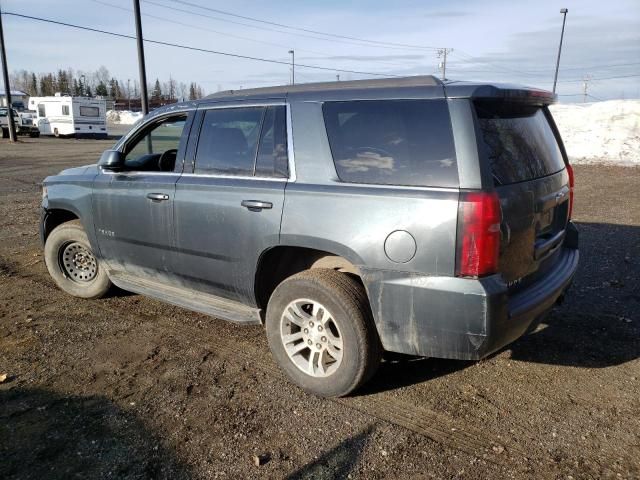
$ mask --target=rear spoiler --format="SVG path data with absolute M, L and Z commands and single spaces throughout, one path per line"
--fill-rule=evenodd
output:
M 545 90 L 513 85 L 497 85 L 485 84 L 487 85 L 468 84 L 453 82 L 450 84 L 445 84 L 445 89 L 448 98 L 468 98 L 480 100 L 500 100 L 543 106 L 549 105 L 556 102 L 557 96 L 551 92 Z

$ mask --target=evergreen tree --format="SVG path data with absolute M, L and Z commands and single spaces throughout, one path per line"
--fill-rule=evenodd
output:
M 101 81 L 100 81 L 96 88 L 95 92 L 97 96 L 101 96 L 105 97 L 109 95 L 109 94 L 106 84 Z
M 37 79 L 35 73 L 32 73 L 31 80 L 31 82 L 29 94 L 32 96 L 38 95 L 38 88 Z
M 80 96 L 81 94 L 80 84 L 76 78 L 75 79 L 74 77 L 73 82 L 72 92 L 74 96 Z
M 154 88 L 152 92 L 152 100 L 159 101 L 162 99 L 162 91 L 159 79 L 156 79 Z
M 193 100 L 197 99 L 196 87 L 195 83 L 191 82 L 189 86 L 189 100 Z
M 69 79 L 66 71 L 62 70 L 59 70 L 58 73 L 57 89 L 60 93 L 65 94 L 71 93 L 70 92 L 70 88 Z

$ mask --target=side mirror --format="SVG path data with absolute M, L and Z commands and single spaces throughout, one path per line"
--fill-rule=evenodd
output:
M 115 171 L 120 170 L 124 167 L 124 155 L 120 151 L 114 150 L 105 150 L 102 155 L 98 163 L 98 166 L 105 170 Z

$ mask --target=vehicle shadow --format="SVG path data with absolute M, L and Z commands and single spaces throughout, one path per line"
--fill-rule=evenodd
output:
M 286 480 L 295 480 L 312 479 L 316 480 L 329 479 L 342 479 L 347 477 L 359 460 L 369 437 L 373 433 L 374 427 L 370 426 L 358 434 L 345 440 L 333 448 L 323 454 L 314 461 L 305 465 L 288 476 Z
M 640 227 L 633 226 L 593 223 L 579 223 L 581 260 L 578 272 L 563 304 L 554 308 L 535 330 L 495 353 L 492 357 L 509 350 L 511 359 L 519 361 L 584 368 L 603 368 L 622 364 L 640 358 L 640 256 Z M 356 394 L 363 395 L 395 389 L 431 380 L 467 368 L 472 362 L 414 357 L 395 355 L 396 360 L 384 361 L 374 378 Z
M 602 368 L 625 363 L 640 358 L 640 261 L 640 227 L 636 226 L 593 223 L 578 223 L 580 234 L 580 266 L 564 303 L 553 310 L 536 331 L 523 337 L 506 348 L 511 350 L 511 358 L 516 360 L 564 366 Z
M 67 396 L 41 389 L 12 388 L 8 390 L 0 390 L 0 478 L 9 479 L 127 478 L 149 478 L 186 479 L 192 476 L 190 470 L 175 458 L 174 453 L 162 446 L 160 437 L 152 432 L 132 413 L 124 411 L 109 400 L 100 396 Z

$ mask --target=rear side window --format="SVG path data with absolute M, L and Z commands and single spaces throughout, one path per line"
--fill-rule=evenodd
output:
M 47 116 L 46 115 L 46 111 L 45 106 L 44 104 L 38 104 L 37 109 L 38 107 L 38 116 L 43 117 Z
M 70 110 L 68 105 L 62 105 L 62 114 L 66 116 L 66 115 L 70 115 Z
M 286 108 L 282 106 L 271 106 L 267 107 L 258 107 L 215 109 L 206 111 L 201 129 L 196 153 L 195 172 L 230 175 L 284 178 L 288 177 L 287 134 L 286 127 Z
M 457 166 L 450 118 L 446 100 L 392 100 L 370 101 L 326 102 L 322 107 L 328 137 L 338 177 L 344 182 L 374 184 L 451 187 L 458 186 Z
M 284 106 L 276 106 L 267 108 L 263 123 L 255 169 L 255 176 L 278 177 L 288 178 L 287 132 L 286 131 L 286 110 Z
M 557 141 L 542 107 L 522 105 L 505 102 L 479 101 L 475 103 L 482 139 L 488 156 L 495 184 L 502 185 L 531 180 L 559 172 L 564 168 L 564 161 Z
M 209 173 L 252 176 L 261 126 L 265 108 L 261 107 L 243 108 L 213 109 L 206 111 L 200 133 L 196 155 L 195 168 L 195 173 Z

